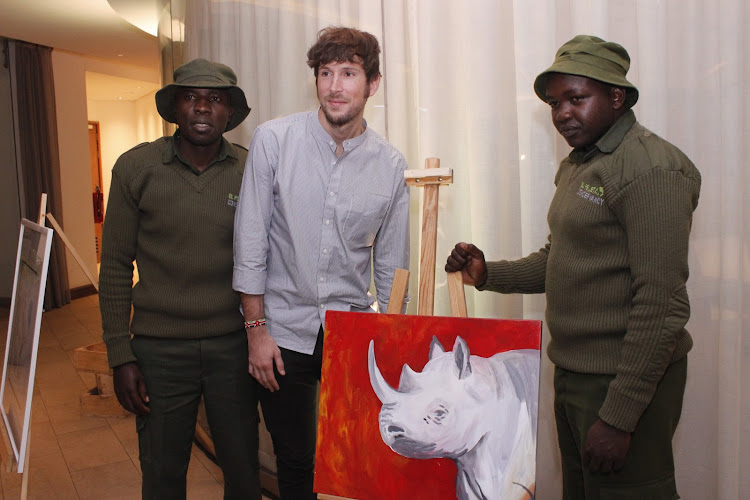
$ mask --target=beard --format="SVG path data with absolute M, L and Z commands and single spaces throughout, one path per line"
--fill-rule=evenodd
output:
M 332 116 L 326 106 L 321 106 L 323 112 L 326 119 L 331 125 L 339 127 L 348 124 L 358 117 L 359 113 L 362 108 L 357 109 L 353 108 L 347 112 L 339 116 Z
M 360 106 L 352 107 L 346 112 L 344 114 L 334 117 L 321 99 L 321 108 L 326 119 L 331 125 L 340 127 L 348 124 L 359 117 L 369 97 L 370 89 L 370 85 L 367 84 L 364 91 L 363 97 L 363 101 Z

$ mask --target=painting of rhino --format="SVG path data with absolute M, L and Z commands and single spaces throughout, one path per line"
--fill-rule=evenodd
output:
M 378 420 L 381 439 L 395 452 L 405 457 L 420 459 L 445 458 L 453 460 L 457 466 L 456 493 L 458 500 L 480 499 L 487 500 L 533 498 L 535 478 L 535 459 L 540 355 L 539 350 L 523 349 L 502 352 L 486 358 L 470 354 L 466 341 L 457 336 L 452 351 L 446 351 L 435 336 L 429 347 L 429 360 L 421 372 L 416 372 L 404 363 L 397 389 L 392 388 L 383 377 L 375 360 L 374 341 L 370 340 L 368 354 L 368 369 L 371 386 L 382 404 Z

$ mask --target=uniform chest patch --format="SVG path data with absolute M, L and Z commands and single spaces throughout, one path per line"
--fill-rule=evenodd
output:
M 581 197 L 588 201 L 597 205 L 602 205 L 604 201 L 603 199 L 604 193 L 603 187 L 599 186 L 593 186 L 585 182 L 581 182 L 577 194 Z

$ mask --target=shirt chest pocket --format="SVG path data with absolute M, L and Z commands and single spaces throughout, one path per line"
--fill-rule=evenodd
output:
M 371 247 L 384 219 L 390 200 L 388 196 L 374 193 L 364 193 L 363 195 L 352 198 L 345 216 L 343 225 L 342 232 L 347 242 L 354 248 Z

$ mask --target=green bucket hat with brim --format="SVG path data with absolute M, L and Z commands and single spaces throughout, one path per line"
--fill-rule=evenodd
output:
M 226 65 L 209 61 L 205 59 L 195 59 L 177 68 L 174 72 L 174 82 L 157 91 L 155 99 L 158 112 L 167 122 L 176 123 L 175 94 L 179 88 L 211 88 L 224 89 L 229 92 L 231 105 L 234 110 L 227 126 L 226 131 L 234 129 L 247 117 L 251 110 L 247 103 L 245 95 L 241 88 L 236 85 L 237 81 L 236 75 L 232 69 Z
M 546 70 L 538 75 L 534 83 L 534 90 L 538 97 L 546 102 L 546 86 L 548 77 L 552 74 L 556 73 L 580 76 L 589 78 L 625 89 L 626 93 L 625 105 L 630 108 L 637 102 L 639 95 L 638 89 L 625 78 L 630 66 L 630 58 L 626 50 L 620 45 L 614 42 L 607 42 L 598 37 L 586 35 L 578 35 L 560 47 L 556 55 L 554 63 Z

